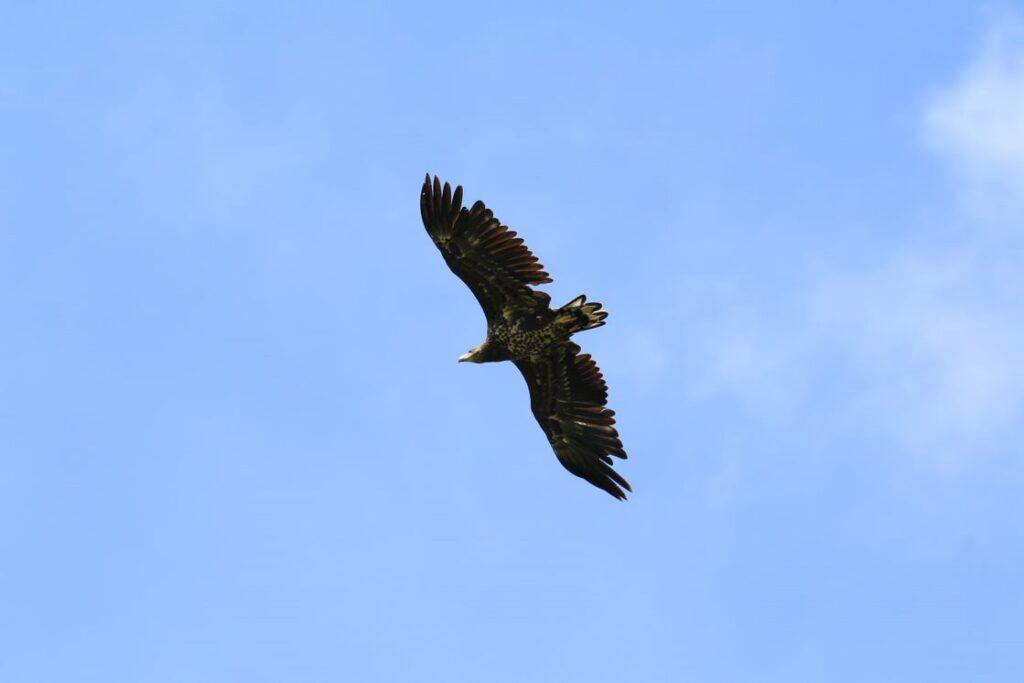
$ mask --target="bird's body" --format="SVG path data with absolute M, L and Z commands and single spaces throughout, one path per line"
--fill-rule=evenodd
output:
M 618 498 L 626 497 L 622 489 L 631 490 L 629 484 L 612 467 L 611 456 L 627 457 L 614 426 L 613 411 L 605 407 L 608 392 L 602 374 L 589 354 L 580 354 L 580 347 L 570 340 L 571 334 L 603 325 L 607 314 L 599 303 L 587 303 L 583 294 L 560 308 L 551 309 L 549 296 L 529 286 L 552 281 L 531 251 L 479 201 L 468 209 L 461 207 L 462 189 L 460 185 L 452 194 L 450 186 L 428 176 L 421 192 L 421 211 L 424 225 L 452 271 L 467 284 L 482 306 L 487 320 L 487 340 L 461 357 L 459 361 L 484 362 L 513 361 L 529 385 L 532 411 L 560 461 L 567 469 Z
M 477 350 L 483 351 L 480 362 L 490 362 L 506 360 L 517 361 L 537 361 L 545 356 L 552 346 L 567 342 L 574 332 L 589 329 L 588 324 L 594 327 L 599 326 L 606 313 L 597 313 L 601 304 L 584 304 L 586 298 L 581 296 L 561 309 L 554 310 L 545 304 L 538 303 L 533 309 L 514 309 L 506 311 L 507 315 L 488 325 L 487 339 Z M 591 310 L 597 315 L 591 319 Z

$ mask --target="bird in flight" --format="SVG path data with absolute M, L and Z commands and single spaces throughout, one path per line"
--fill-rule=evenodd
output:
M 613 468 L 612 456 L 627 458 L 615 427 L 614 412 L 607 408 L 607 386 L 594 360 L 569 338 L 575 333 L 604 325 L 607 314 L 600 303 L 588 302 L 582 294 L 560 308 L 550 308 L 550 295 L 530 287 L 553 281 L 517 233 L 504 226 L 480 200 L 467 209 L 462 206 L 463 189 L 460 185 L 452 192 L 450 185 L 427 175 L 421 191 L 420 202 L 423 224 L 450 269 L 469 287 L 485 313 L 488 334 L 484 342 L 458 359 L 476 363 L 510 360 L 519 368 L 529 388 L 532 411 L 563 467 L 618 499 L 625 499 L 624 489 L 631 492 L 630 484 Z

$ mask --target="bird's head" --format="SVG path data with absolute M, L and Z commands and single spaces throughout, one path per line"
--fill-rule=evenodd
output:
M 480 363 L 484 362 L 485 349 L 483 344 L 468 351 L 468 352 L 459 357 L 458 362 L 464 362 Z

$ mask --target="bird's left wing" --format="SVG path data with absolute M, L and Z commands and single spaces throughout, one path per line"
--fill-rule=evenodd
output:
M 473 292 L 489 321 L 500 317 L 506 307 L 532 310 L 538 307 L 547 308 L 550 298 L 546 293 L 534 290 L 528 286 L 552 282 L 549 275 L 516 233 L 504 226 L 480 200 L 470 208 L 462 208 L 462 187 L 458 185 L 453 193 L 448 183 L 441 184 L 438 178 L 427 175 L 421 191 L 420 205 L 424 226 L 450 268 Z
M 607 386 L 597 365 L 589 354 L 580 354 L 580 347 L 571 341 L 550 348 L 545 356 L 539 359 L 514 361 L 529 385 L 532 412 L 546 435 L 558 459 L 566 469 L 619 499 L 626 499 L 623 490 L 632 491 L 629 483 L 613 469 L 611 456 L 627 457 L 615 427 L 614 412 L 607 408 Z

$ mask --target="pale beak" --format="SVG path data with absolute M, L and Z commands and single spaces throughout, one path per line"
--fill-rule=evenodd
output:
M 468 361 L 471 355 L 471 352 L 467 352 L 458 358 L 458 362 L 463 362 Z

